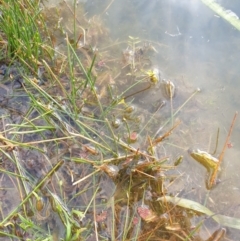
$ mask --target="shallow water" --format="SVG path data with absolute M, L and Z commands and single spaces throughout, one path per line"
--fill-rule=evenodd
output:
M 220 154 L 235 111 L 239 111 L 240 104 L 239 97 L 239 70 L 238 66 L 239 58 L 239 42 L 240 32 L 217 15 L 200 1 L 163 1 L 159 0 L 147 1 L 113 1 L 112 5 L 101 16 L 109 27 L 113 38 L 126 39 L 130 35 L 162 44 L 161 46 L 155 45 L 158 52 L 152 64 L 158 66 L 167 78 L 172 79 L 178 88 L 189 93 L 188 89 L 200 88 L 201 92 L 196 97 L 195 108 L 189 103 L 177 117 L 184 123 L 179 128 L 185 131 L 189 128 L 190 133 L 183 137 L 185 141 L 174 143 L 185 149 L 193 147 L 212 152 L 216 141 L 217 128 L 220 128 L 219 145 L 216 156 Z M 193 187 L 197 193 L 200 189 L 202 197 L 209 194 L 208 204 L 211 209 L 226 215 L 234 216 L 240 218 L 239 209 L 240 192 L 239 187 L 239 163 L 239 142 L 240 121 L 238 117 L 231 139 L 232 147 L 225 152 L 221 174 L 221 182 L 209 193 L 204 190 L 204 181 L 205 169 L 201 167 L 179 149 L 178 153 L 182 153 L 186 156 L 180 172 L 184 173 L 183 192 L 189 198 L 197 198 L 192 194 L 188 194 Z M 101 2 L 97 1 L 88 1 L 86 8 L 92 14 L 102 13 L 110 1 Z M 218 1 L 224 7 L 231 10 L 240 16 L 239 4 L 234 1 Z M 235 230 L 229 230 L 228 235 L 232 240 L 236 240 L 240 232 Z M 150 95 L 148 101 L 152 101 Z M 182 103 L 176 103 L 176 107 Z
M 214 151 L 217 131 L 220 127 L 220 135 L 216 157 L 220 154 L 226 138 L 235 111 L 239 111 L 240 104 L 239 95 L 240 82 L 238 81 L 239 73 L 238 65 L 239 61 L 239 40 L 240 32 L 216 14 L 199 0 L 171 0 L 167 1 L 161 0 L 144 1 L 117 0 L 113 1 L 101 0 L 91 0 L 86 2 L 84 6 L 88 17 L 98 15 L 104 23 L 108 26 L 110 35 L 113 40 L 126 41 L 130 35 L 145 41 L 150 41 L 157 51 L 151 58 L 151 65 L 156 66 L 161 70 L 163 77 L 172 80 L 176 86 L 177 90 L 176 96 L 173 100 L 173 111 L 177 110 L 191 94 L 195 89 L 200 88 L 201 92 L 188 102 L 174 118 L 182 121 L 178 131 L 176 130 L 164 146 L 159 147 L 158 153 L 161 157 L 163 150 L 172 153 L 172 160 L 178 155 L 184 155 L 184 160 L 178 171 L 182 176 L 175 188 L 171 186 L 170 191 L 175 193 L 181 191 L 181 196 L 203 203 L 206 198 L 209 209 L 213 211 L 226 215 L 240 218 L 240 205 L 239 175 L 238 171 L 240 167 L 239 158 L 240 152 L 239 145 L 240 119 L 236 122 L 231 139 L 232 147 L 227 149 L 224 158 L 220 177 L 221 181 L 214 189 L 208 192 L 205 187 L 205 178 L 206 170 L 188 156 L 187 152 L 188 148 L 197 148 L 210 152 Z M 155 92 L 146 92 L 137 97 L 136 106 L 147 109 L 149 104 L 156 101 L 158 86 Z M 223 6 L 240 16 L 239 3 L 230 1 L 217 1 Z M 226 236 L 231 240 L 238 240 L 239 231 L 229 229 Z M 165 110 L 164 114 L 170 114 L 170 103 Z M 155 123 L 152 129 L 152 133 L 159 129 Z M 106 47 L 102 40 L 100 49 Z M 57 1 L 49 1 L 49 4 L 53 4 Z M 160 114 L 155 118 L 160 118 Z M 178 147 L 173 147 L 171 143 Z M 95 46 L 98 47 L 98 41 Z

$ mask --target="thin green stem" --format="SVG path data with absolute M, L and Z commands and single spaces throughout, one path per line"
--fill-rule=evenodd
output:
M 10 214 L 1 221 L 0 226 L 4 226 L 5 222 L 13 217 L 18 210 L 19 210 L 22 205 L 26 203 L 33 194 L 34 193 L 45 183 L 47 179 L 51 177 L 55 171 L 56 171 L 61 167 L 64 162 L 63 159 L 53 166 L 53 167 L 45 176 L 35 187 L 26 197 Z

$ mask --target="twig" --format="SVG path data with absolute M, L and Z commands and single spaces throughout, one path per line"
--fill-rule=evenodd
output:
M 178 121 L 171 129 L 162 136 L 159 137 L 152 141 L 152 145 L 154 146 L 170 135 L 171 135 L 172 131 L 182 122 Z
M 238 112 L 235 112 L 235 114 L 232 122 L 231 125 L 226 141 L 223 149 L 219 157 L 219 161 L 218 166 L 219 166 L 223 158 L 225 151 L 227 147 L 227 145 L 229 142 L 229 141 L 233 128 L 234 125 L 238 114 Z
M 144 88 L 129 95 L 123 98 L 124 100 L 135 95 L 140 93 L 146 90 L 151 89 L 149 88 L 153 85 L 149 84 L 148 86 Z
M 212 187 L 215 182 L 216 177 L 218 172 L 219 167 L 223 159 L 224 154 L 226 149 L 229 142 L 229 141 L 233 128 L 234 125 L 238 114 L 238 112 L 235 112 L 235 114 L 230 127 L 227 138 L 226 139 L 223 149 L 219 157 L 219 161 L 217 167 L 214 171 L 211 177 L 210 181 L 209 185 L 210 183 L 210 188 Z

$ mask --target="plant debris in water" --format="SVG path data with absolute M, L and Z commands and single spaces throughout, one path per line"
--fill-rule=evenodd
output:
M 168 172 L 173 170 L 182 162 L 182 155 L 172 164 L 168 162 L 169 158 L 167 153 L 159 153 L 158 148 L 172 133 L 179 124 L 176 115 L 198 91 L 194 92 L 182 105 L 173 101 L 177 96 L 173 82 L 163 79 L 158 68 L 151 63 L 151 56 L 158 54 L 153 44 L 131 36 L 124 43 L 112 42 L 100 16 L 94 16 L 88 19 L 84 16 L 82 6 L 74 0 L 73 6 L 63 1 L 55 8 L 40 10 L 39 2 L 26 0 L 18 1 L 9 0 L 0 3 L 1 14 L 2 38 L 1 46 L 4 53 L 0 70 L 0 91 L 1 95 L 0 124 L 1 177 L 0 240 L 173 240 L 204 240 L 199 233 L 204 222 L 203 214 L 211 216 L 204 208 L 194 209 L 187 200 L 183 206 L 173 201 L 166 187 L 174 183 L 174 177 L 168 177 Z M 226 229 L 220 228 L 215 231 L 210 230 L 209 240 L 221 241 Z M 227 226 L 231 222 L 236 221 L 234 228 L 240 228 L 236 220 L 221 216 L 219 223 Z M 150 103 L 146 101 L 150 95 L 153 96 Z M 12 25 L 8 24 L 11 18 Z M 172 126 L 167 125 L 172 122 Z

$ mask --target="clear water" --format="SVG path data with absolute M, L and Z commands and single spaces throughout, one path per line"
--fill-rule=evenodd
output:
M 223 162 L 220 178 L 221 182 L 209 193 L 205 188 L 205 169 L 188 156 L 187 148 L 197 148 L 213 153 L 216 141 L 217 129 L 221 129 L 216 157 L 221 153 L 234 113 L 240 109 L 239 89 L 240 85 L 238 64 L 240 60 L 240 32 L 227 22 L 217 15 L 199 0 L 150 0 L 118 0 L 112 1 L 108 0 L 88 0 L 84 5 L 88 16 L 100 15 L 101 18 L 108 27 L 113 40 L 126 41 L 130 35 L 145 41 L 151 41 L 158 52 L 152 60 L 152 65 L 157 66 L 163 73 L 164 77 L 174 82 L 181 98 L 174 99 L 173 105 L 176 111 L 196 88 L 200 88 L 201 92 L 195 96 L 193 101 L 188 103 L 176 117 L 182 121 L 180 129 L 168 142 L 174 141 L 175 149 L 171 146 L 174 154 L 184 154 L 184 161 L 178 172 L 183 176 L 176 188 L 183 197 L 190 198 L 202 203 L 206 200 L 209 208 L 215 212 L 234 217 L 240 218 L 240 188 L 239 184 L 240 156 L 240 118 L 237 119 L 231 138 L 232 147 L 226 150 Z M 233 11 L 236 15 L 240 16 L 240 3 L 234 0 L 222 1 L 217 2 L 224 7 Z M 239 231 L 229 229 L 226 236 L 231 240 L 238 240 Z M 146 97 L 149 102 L 153 101 L 150 96 Z M 166 143 L 165 149 L 171 148 Z M 54 0 L 49 4 L 55 4 Z

